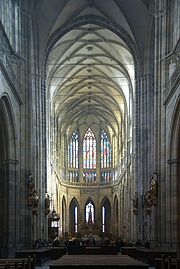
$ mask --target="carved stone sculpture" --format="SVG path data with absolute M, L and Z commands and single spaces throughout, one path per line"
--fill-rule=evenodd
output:
M 132 197 L 133 205 L 133 213 L 136 215 L 138 215 L 138 195 L 136 191 L 133 198 Z
M 39 197 L 37 195 L 36 189 L 32 195 L 31 200 L 32 198 L 32 211 L 33 215 L 37 215 L 38 213 L 38 209 Z
M 30 174 L 28 179 L 28 183 L 27 198 L 27 202 L 28 206 L 32 207 L 32 213 L 33 215 L 37 215 L 38 210 L 38 206 L 39 198 L 37 194 L 37 192 L 35 188 L 35 184 L 34 179 L 32 175 L 33 174 Z
M 158 187 L 157 174 L 154 173 L 151 178 L 150 183 L 149 189 L 146 192 L 144 198 L 144 208 L 146 213 L 149 214 L 150 214 L 152 210 L 152 206 L 156 206 L 158 203 Z
M 50 212 L 50 199 L 48 194 L 46 194 L 45 201 L 45 215 L 48 215 Z

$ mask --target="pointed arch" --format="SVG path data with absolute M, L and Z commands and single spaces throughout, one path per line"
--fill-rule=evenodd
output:
M 16 136 L 16 131 L 14 123 L 16 122 L 13 110 L 11 103 L 11 101 L 8 95 L 2 95 L 0 101 L 0 112 L 1 122 L 3 125 L 3 132 L 5 136 L 7 141 L 6 148 L 6 154 L 7 158 L 16 159 L 16 143 L 15 145 L 17 134 Z
M 171 221 L 168 220 L 170 224 L 169 231 L 170 229 L 170 241 L 174 242 L 178 245 L 180 245 L 180 233 L 179 229 L 180 223 L 180 199 L 179 195 L 180 191 L 180 141 L 180 95 L 178 99 L 177 99 L 172 118 L 171 128 L 170 129 L 171 131 L 169 139 L 169 146 L 170 144 L 169 151 L 169 157 L 170 157 L 168 161 L 169 167 L 169 178 L 167 182 L 167 189 L 171 191 L 171 195 L 169 195 L 168 203 L 167 203 L 170 208 L 169 211 L 172 215 L 168 216 Z
M 135 42 L 129 34 L 121 27 L 111 23 L 110 21 L 105 18 L 100 17 L 102 16 L 92 15 L 83 15 L 85 16 L 78 17 L 76 18 L 67 25 L 59 28 L 53 33 L 52 34 L 48 41 L 45 51 L 44 56 L 45 54 L 43 67 L 44 67 L 43 73 L 45 74 L 46 73 L 45 69 L 46 69 L 47 60 L 51 51 L 60 38 L 73 29 L 80 26 L 90 23 L 106 28 L 114 33 L 124 41 L 127 46 L 129 50 L 133 56 L 135 64 L 135 70 L 137 74 L 141 74 L 141 70 L 142 66 L 141 65 L 140 56 Z
M 69 229 L 71 236 L 75 236 L 77 234 L 78 230 L 78 213 L 79 205 L 77 199 L 74 197 L 73 197 L 69 205 Z
M 101 168 L 110 168 L 112 165 L 112 157 L 111 152 L 112 154 L 112 149 L 110 144 L 109 137 L 108 137 L 106 132 L 102 128 L 101 133 Z M 109 179 L 105 177 L 106 181 Z
M 78 130 L 74 130 L 74 131 L 71 136 L 68 146 L 68 167 L 71 168 L 78 168 L 79 164 L 79 134 Z
M 0 99 L 0 150 L 0 195 L 1 199 L 0 208 L 0 224 L 1 228 L 0 231 L 1 245 L 0 247 L 3 253 L 3 248 L 5 245 L 7 252 L 9 240 L 8 236 L 14 233 L 16 225 L 16 219 L 15 215 L 17 214 L 16 201 L 15 196 L 19 185 L 16 178 L 18 161 L 16 159 L 16 142 L 15 119 L 10 99 L 8 95 L 3 95 Z
M 172 122 L 170 130 L 171 130 L 170 137 L 170 155 L 171 159 L 177 157 L 179 153 L 179 148 L 177 147 L 179 140 L 180 121 L 180 97 L 179 97 L 176 103 L 176 105 L 174 109 L 173 117 L 172 118 Z
M 102 199 L 101 204 L 101 219 L 102 233 L 107 235 L 108 236 L 110 235 L 111 227 L 111 204 L 108 198 L 106 196 Z
M 94 134 L 91 128 L 89 127 L 86 132 L 83 139 L 83 168 L 88 169 L 95 169 L 96 167 L 96 139 Z
M 87 197 L 89 198 L 87 199 L 84 207 L 84 215 L 85 223 L 91 222 L 92 223 L 96 222 L 95 221 L 95 205 L 91 197 Z

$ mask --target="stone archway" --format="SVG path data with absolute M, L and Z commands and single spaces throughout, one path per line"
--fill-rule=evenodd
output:
M 91 120 L 93 124 L 99 126 L 99 122 L 103 122 L 105 126 L 108 125 L 110 126 L 110 131 L 112 128 L 112 134 L 115 133 L 121 132 L 121 135 L 117 136 L 117 144 L 116 151 L 117 151 L 114 155 L 117 160 L 113 163 L 115 168 L 115 162 L 118 163 L 121 159 L 120 167 L 123 166 L 123 158 L 125 155 L 124 151 L 125 149 L 120 140 L 118 143 L 118 137 L 123 137 L 126 144 L 127 132 L 125 131 L 126 125 L 124 125 L 125 119 L 123 121 L 123 115 L 126 117 L 127 107 L 132 101 L 134 94 L 134 88 L 127 86 L 130 93 L 128 96 L 128 100 L 129 101 L 125 102 L 125 96 L 123 92 L 120 88 L 116 91 L 121 94 L 116 96 L 122 96 L 122 102 L 118 102 L 121 100 L 114 100 L 116 94 L 112 94 L 112 98 L 107 98 L 111 92 L 110 89 L 104 99 L 104 87 L 101 91 L 102 85 L 96 87 L 97 82 L 94 83 L 94 75 L 90 74 L 89 75 L 85 74 L 82 75 L 82 81 L 79 81 L 76 88 L 73 85 L 72 89 L 70 84 L 68 84 L 68 87 L 64 87 L 66 84 L 66 78 L 61 87 L 59 83 L 58 88 L 54 87 L 51 95 L 50 93 L 52 89 L 50 86 L 53 81 L 48 75 L 48 71 L 46 74 L 48 79 L 50 80 L 50 84 L 48 86 L 47 95 L 52 97 L 51 103 L 55 105 L 49 106 L 49 115 L 52 115 L 54 119 L 53 122 L 49 119 L 51 125 L 52 137 L 55 137 L 55 141 L 57 138 L 57 144 L 54 140 L 54 145 L 58 145 L 56 151 L 63 166 L 65 162 L 68 168 L 67 161 L 68 157 L 61 153 L 65 151 L 66 148 L 68 148 L 67 138 L 73 126 L 74 130 L 80 128 L 84 128 L 84 125 Z M 65 34 L 67 35 L 78 27 L 83 26 L 88 29 L 91 29 L 88 23 L 93 24 L 93 28 L 99 26 L 101 26 L 107 35 L 107 31 L 112 31 L 113 35 L 115 34 L 118 41 L 122 40 L 124 43 L 123 47 L 127 50 L 129 56 L 132 61 L 133 69 L 135 65 L 135 70 L 136 76 L 140 70 L 139 57 L 137 52 L 135 43 L 131 39 L 124 31 L 115 27 L 107 21 L 97 16 L 85 16 L 79 18 L 75 20 L 69 24 L 64 28 L 59 29 L 49 40 L 44 60 L 44 67 L 46 70 L 46 61 L 50 60 L 50 55 L 52 56 L 54 52 L 55 45 L 62 38 L 66 39 Z M 68 68 L 64 74 L 60 75 L 61 69 L 57 77 L 61 76 L 66 77 L 70 76 L 74 77 L 74 74 L 81 74 L 81 72 L 84 72 L 84 68 L 81 67 L 75 71 L 75 73 L 71 74 L 74 67 L 71 69 Z M 67 103 L 68 105 L 64 106 L 65 102 L 60 100 L 62 96 L 66 96 L 61 92 L 68 89 L 72 90 L 72 96 L 68 92 L 67 96 L 71 99 Z M 98 71 L 98 76 L 102 74 L 106 74 L 110 76 L 110 80 L 114 84 L 109 73 L 109 69 L 101 71 L 99 67 L 96 69 L 93 67 L 90 73 Z M 90 80 L 90 84 L 88 80 L 85 87 L 87 91 L 86 97 L 84 95 L 85 91 L 83 89 L 83 95 L 80 94 L 81 98 L 71 98 L 74 96 L 79 96 L 79 92 L 83 85 L 86 81 L 86 77 Z M 88 49 L 86 48 L 85 52 L 85 56 L 79 61 L 79 65 L 84 65 L 84 57 L 87 58 Z M 81 166 L 79 166 L 79 171 L 78 177 L 81 178 L 83 171 Z M 73 49 L 71 53 L 72 55 L 79 50 L 79 44 L 77 48 Z M 108 233 L 110 233 L 110 229 L 112 232 L 112 228 L 108 223 Z M 117 66 L 117 57 L 112 57 L 114 60 Z M 106 53 L 108 49 L 104 48 L 101 52 Z M 122 112 L 119 104 L 123 104 L 123 113 Z M 95 84 L 95 86 L 91 87 L 91 76 L 94 85 Z M 94 46 L 93 49 L 94 51 L 94 48 L 99 50 L 99 46 Z M 58 61 L 62 58 L 60 53 L 58 57 L 59 57 Z M 96 178 L 100 178 L 100 172 L 98 176 L 96 173 Z M 66 115 L 66 119 L 64 122 L 63 119 L 64 115 Z M 117 117 L 115 116 L 118 110 L 119 116 Z M 107 59 L 109 59 L 110 53 L 107 54 Z M 89 184 L 89 182 L 80 182 L 80 184 L 87 183 Z M 63 181 L 68 181 L 64 176 Z M 55 104 L 57 99 L 58 101 L 57 107 Z M 104 113 L 104 109 L 108 111 L 108 113 Z M 54 65 L 55 66 L 60 66 L 59 63 Z M 59 136 L 61 130 L 61 138 L 57 136 Z M 118 173 L 114 173 L 114 175 L 120 173 L 119 169 Z M 109 88 L 109 82 L 106 87 Z M 110 100 L 113 100 L 112 104 L 111 105 Z M 111 209 L 111 206 L 105 205 Z M 110 200 L 113 198 L 109 195 Z M 69 82 L 73 83 L 73 79 Z M 132 103 L 132 111 L 134 106 Z M 115 128 L 111 123 L 115 124 Z M 111 219 L 107 218 L 107 222 Z M 52 72 L 55 72 L 56 67 Z M 101 94 L 99 96 L 95 93 Z M 98 111 L 102 109 L 103 107 L 103 111 Z M 97 87 L 96 93 L 94 92 Z M 122 65 L 122 71 L 124 68 Z M 131 86 L 131 83 L 127 84 Z M 114 108 L 117 106 L 117 110 Z M 123 128 L 119 128 L 120 125 Z M 100 213 L 98 217 L 100 219 Z M 93 91 L 94 94 L 92 94 L 92 89 Z M 53 108 L 54 111 L 50 110 Z M 81 148 L 79 151 L 82 152 Z M 57 54 L 59 53 L 55 50 Z M 101 65 L 103 63 L 100 61 Z M 59 98 L 54 98 L 56 96 Z M 132 129 L 130 127 L 128 130 Z M 52 161 L 55 163 L 55 160 Z M 81 33 L 79 36 L 81 37 Z M 67 97 L 63 97 L 63 99 Z M 81 158 L 80 164 L 82 160 Z M 100 166 L 100 162 L 98 165 Z M 65 57 L 65 55 L 62 56 Z
M 7 185 L 6 176 L 7 178 L 6 166 L 5 159 L 6 161 L 8 151 L 8 147 L 7 134 L 6 125 L 3 108 L 2 103 L 0 105 L 0 142 L 1 140 L 0 147 L 0 164 L 1 162 L 0 171 L 0 186 L 1 184 L 0 193 L 1 200 L 0 207 L 0 227 L 1 225 L 0 234 L 0 248 L 3 249 L 6 245 L 7 229 L 5 223 L 7 223 L 7 213 L 6 215 L 7 202 L 8 200 L 5 194 L 6 194 Z
M 78 214 L 78 208 L 79 208 L 77 199 L 74 197 L 71 201 L 69 207 L 69 231 L 71 236 L 74 237 L 77 233 L 77 229 L 78 229 L 77 225 L 78 225 L 76 218 Z
M 177 149 L 177 163 L 176 161 L 177 167 L 177 199 L 178 197 L 177 204 L 177 227 L 178 237 L 177 235 L 178 243 L 178 256 L 180 259 L 180 228 L 179 230 L 180 224 L 180 195 L 179 197 L 180 189 L 180 127 L 179 125 L 178 135 L 177 142 L 178 140 Z M 180 118 L 179 119 L 179 124 L 180 122 Z M 179 115 L 180 116 L 180 112 Z
M 171 238 L 170 238 L 172 242 L 170 243 L 175 247 L 176 245 L 177 250 L 177 254 L 179 258 L 180 256 L 180 229 L 179 231 L 180 223 L 180 195 L 179 197 L 180 189 L 180 99 L 179 99 L 176 106 L 175 112 L 172 119 L 171 133 L 170 140 L 170 157 L 168 161 L 169 167 L 170 189 L 170 197 L 167 197 L 168 200 L 170 204 L 170 209 L 171 215 L 170 213 L 171 224 L 170 229 Z
M 105 231 L 103 231 L 104 234 L 108 236 L 110 236 L 111 231 L 112 233 L 111 229 L 112 231 L 111 222 L 111 205 L 109 199 L 106 197 L 105 196 L 101 203 L 101 213 L 103 209 L 103 206 L 105 210 L 104 214 L 105 213 L 104 220 L 105 227 Z M 101 214 L 101 225 L 103 222 L 103 216 L 102 216 L 103 214 Z
M 7 96 L 3 96 L 0 100 L 0 142 L 1 140 L 0 147 L 0 186 L 1 184 L 0 193 L 0 197 L 1 201 L 0 206 L 0 227 L 1 225 L 0 234 L 0 254 L 4 257 L 10 255 L 10 251 L 13 252 L 13 248 L 16 240 L 15 226 L 16 218 L 16 200 L 15 195 L 16 191 L 16 167 L 17 161 L 15 157 L 15 136 L 13 120 L 13 115 L 9 100 Z

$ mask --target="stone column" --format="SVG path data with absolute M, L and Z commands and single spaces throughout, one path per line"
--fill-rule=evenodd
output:
M 154 118 L 154 105 L 153 96 L 154 92 L 153 85 L 153 75 L 149 73 L 144 73 L 136 79 L 136 93 L 137 91 L 136 100 L 136 124 L 135 122 L 136 130 L 135 134 L 136 138 L 136 155 L 137 161 L 135 167 L 135 173 L 134 177 L 135 177 L 133 184 L 134 184 L 134 188 L 138 194 L 139 199 L 138 200 L 138 214 L 135 222 L 139 224 L 138 234 L 137 235 L 141 240 L 145 240 L 145 236 L 144 232 L 147 225 L 146 221 L 144 217 L 143 200 L 143 196 L 148 186 L 148 182 L 153 168 L 153 153 L 154 155 L 153 146 L 153 140 L 154 138 L 153 133 L 154 131 L 152 123 Z
M 96 140 L 96 182 L 99 183 L 101 182 L 101 141 L 100 128 L 98 128 L 97 133 L 98 136 Z
M 80 183 L 84 183 L 83 176 L 83 139 L 82 132 L 82 128 L 79 128 L 79 179 Z
M 7 200 L 6 201 L 5 205 L 6 209 L 5 220 L 4 218 L 5 224 L 5 228 L 4 235 L 5 237 L 3 241 L 7 243 L 3 246 L 5 246 L 7 252 L 5 255 L 8 253 L 9 257 L 13 255 L 15 251 L 16 237 L 17 236 L 16 231 L 16 227 L 17 223 L 16 222 L 17 216 L 19 212 L 17 210 L 17 201 L 16 196 L 18 195 L 17 188 L 16 184 L 17 184 L 16 180 L 17 174 L 17 168 L 18 160 L 8 159 L 3 162 L 4 169 L 5 173 L 5 178 L 3 179 L 7 182 L 5 182 L 5 189 L 4 187 L 5 196 L 3 199 Z
M 68 234 L 70 233 L 70 228 L 69 221 L 70 223 L 69 212 L 69 207 L 70 199 L 69 197 L 67 201 L 66 214 L 66 218 L 65 229 L 65 233 L 69 233 Z
M 180 188 L 180 184 L 178 181 L 178 169 L 180 164 L 180 160 L 178 159 L 172 159 L 167 161 L 170 166 L 169 169 L 169 178 L 170 184 L 168 187 L 169 190 L 167 200 L 169 201 L 168 212 L 167 220 L 171 220 L 171 222 L 169 226 L 168 227 L 167 226 L 170 237 L 169 239 L 171 248 L 176 248 L 177 252 L 178 258 L 180 258 L 180 234 L 179 230 L 180 216 L 180 208 L 179 210 L 180 202 L 179 194 Z
M 81 233 L 81 229 L 82 229 L 84 222 L 83 215 L 84 211 L 83 213 L 83 207 L 81 202 L 80 201 L 78 208 L 78 233 Z

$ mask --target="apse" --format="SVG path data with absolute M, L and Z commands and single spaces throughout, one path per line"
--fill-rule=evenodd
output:
M 62 169 L 59 174 L 62 180 L 78 181 L 80 166 L 83 166 L 86 161 L 84 155 L 87 154 L 89 148 L 91 161 L 98 166 L 103 166 L 99 163 L 103 161 L 105 166 L 109 166 L 111 169 L 97 175 L 96 171 L 91 167 L 90 175 L 85 169 L 82 177 L 96 178 L 98 176 L 115 179 L 125 166 L 127 159 L 127 151 L 130 155 L 132 151 L 132 116 L 134 92 L 134 62 L 130 50 L 122 39 L 110 30 L 98 25 L 92 23 L 88 23 L 74 28 L 65 34 L 56 42 L 52 48 L 47 61 L 47 70 L 48 86 L 47 103 L 49 114 L 49 142 L 48 146 L 49 152 L 49 164 L 53 164 L 53 168 L 59 162 Z M 90 127 L 92 134 L 85 146 L 85 136 Z M 107 156 L 103 156 L 102 150 L 107 151 Z M 67 150 L 68 154 L 61 154 Z M 97 148 L 100 152 L 96 154 Z M 104 140 L 101 138 L 104 134 Z M 83 147 L 87 149 L 87 153 Z M 98 159 L 94 159 L 96 155 Z

